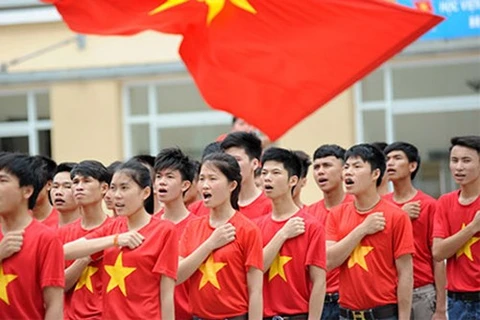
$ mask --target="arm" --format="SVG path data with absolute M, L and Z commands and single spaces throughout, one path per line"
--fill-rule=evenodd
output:
M 412 296 L 413 290 L 413 269 L 412 254 L 404 254 L 395 260 L 396 267 L 398 275 L 397 295 L 398 305 L 398 320 L 409 320 L 411 313 Z
M 139 246 L 143 242 L 144 238 L 142 235 L 135 231 L 130 231 L 117 235 L 112 235 L 104 237 L 92 239 L 81 238 L 71 242 L 67 243 L 63 246 L 65 258 L 65 260 L 73 260 L 88 256 L 116 245 L 133 249 Z
M 309 305 L 308 320 L 315 320 L 320 319 L 322 314 L 324 303 L 325 296 L 326 292 L 326 271 L 316 266 L 310 265 L 309 270 L 310 278 L 313 284 L 309 300 Z
M 247 273 L 247 281 L 248 293 L 249 297 L 248 299 L 249 303 L 248 314 L 248 320 L 261 320 L 263 315 L 263 274 L 262 270 L 252 267 L 250 267 Z
M 65 286 L 64 291 L 67 292 L 76 284 L 82 273 L 85 268 L 87 267 L 91 260 L 90 256 L 83 258 L 75 260 L 73 264 L 68 267 L 65 271 Z
M 438 320 L 446 320 L 446 293 L 445 289 L 446 285 L 446 281 L 445 262 L 443 261 L 439 262 L 434 260 L 434 275 L 436 294 L 436 309 L 434 314 L 433 319 Z
M 442 238 L 434 238 L 432 252 L 433 256 L 436 261 L 441 261 L 447 259 L 451 257 L 469 240 L 478 232 L 480 232 L 480 209 L 476 214 L 474 218 L 465 228 L 461 230 L 449 237 L 444 239 Z
M 59 287 L 48 286 L 43 289 L 43 297 L 45 308 L 45 320 L 56 320 L 63 319 L 63 288 Z
M 276 256 L 285 242 L 286 241 L 291 238 L 293 238 L 305 232 L 305 224 L 303 218 L 296 217 L 287 221 L 283 227 L 277 232 L 267 245 L 263 248 L 264 266 L 264 272 L 268 271 Z
M 162 274 L 160 284 L 160 299 L 161 313 L 162 319 L 174 319 L 175 312 L 174 311 L 174 296 L 175 280 Z
M 208 239 L 204 242 L 194 251 L 185 258 L 180 257 L 177 274 L 177 285 L 182 283 L 188 279 L 200 266 L 205 259 L 209 256 L 212 251 L 229 243 L 235 239 L 235 227 L 229 223 L 215 229 Z
M 369 215 L 365 220 L 346 236 L 338 242 L 332 241 L 327 241 L 327 270 L 329 271 L 341 265 L 350 255 L 355 248 L 365 236 L 384 230 L 386 222 L 383 213 L 377 212 Z

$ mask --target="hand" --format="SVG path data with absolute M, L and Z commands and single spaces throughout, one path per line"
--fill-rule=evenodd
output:
M 469 224 L 470 226 L 471 224 L 473 228 L 475 233 L 476 233 L 480 232 L 480 210 L 478 210 L 475 215 L 473 219 Z
M 24 231 L 22 230 L 20 231 L 15 231 L 7 232 L 3 238 L 0 242 L 0 262 L 5 259 L 20 251 L 23 244 L 23 237 Z
M 279 230 L 286 239 L 290 239 L 302 234 L 305 232 L 305 223 L 303 218 L 299 217 L 295 217 L 290 219 L 285 223 L 285 225 Z
M 369 235 L 374 234 L 385 229 L 386 221 L 383 212 L 376 212 L 367 216 L 367 218 L 363 221 L 361 225 L 364 231 L 365 235 Z
M 216 228 L 214 231 L 207 240 L 209 244 L 212 251 L 225 245 L 235 240 L 236 232 L 236 230 L 234 226 L 230 223 L 226 223 L 226 224 Z
M 131 249 L 133 249 L 139 246 L 140 246 L 144 239 L 145 238 L 141 234 L 136 231 L 130 231 L 118 235 L 118 246 L 123 247 L 127 247 Z
M 406 203 L 407 204 L 403 205 L 402 210 L 408 213 L 409 217 L 413 220 L 418 218 L 420 214 L 420 210 L 421 208 L 420 206 L 421 202 L 419 199 L 418 201 Z
M 437 311 L 433 314 L 432 319 L 433 320 L 445 320 L 447 319 L 446 314 L 446 312 L 445 311 L 441 312 Z

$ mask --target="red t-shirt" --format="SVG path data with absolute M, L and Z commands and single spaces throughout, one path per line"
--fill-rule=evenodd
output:
M 288 240 L 284 243 L 269 270 L 264 275 L 263 295 L 264 299 L 264 317 L 271 317 L 275 315 L 307 313 L 309 309 L 309 302 L 312 283 L 309 274 L 308 266 L 312 265 L 326 270 L 325 230 L 319 221 L 308 214 L 306 209 L 301 209 L 292 217 L 300 217 L 304 219 L 306 229 L 305 233 L 294 238 Z M 271 214 L 260 218 L 256 220 L 262 234 L 264 247 L 270 242 L 273 237 L 284 225 L 289 220 L 279 221 L 273 220 Z
M 392 192 L 384 196 L 385 200 L 389 201 L 400 208 L 407 203 L 411 202 L 420 201 L 420 216 L 414 220 L 410 219 L 412 226 L 415 245 L 415 255 L 413 259 L 414 267 L 414 288 L 418 288 L 435 282 L 434 279 L 433 258 L 432 253 L 433 238 L 432 238 L 434 218 L 436 207 L 436 200 L 430 196 L 421 191 L 417 191 L 416 195 L 410 200 L 404 203 L 398 203 L 394 201 Z
M 83 271 L 75 286 L 65 294 L 65 304 L 64 309 L 65 319 L 101 319 L 103 306 L 102 302 L 103 296 L 102 272 L 103 268 L 103 260 L 100 255 L 99 259 L 92 261 Z M 101 225 L 93 229 L 87 230 L 82 227 L 81 218 L 70 224 L 60 228 L 57 232 L 60 239 L 64 244 L 78 239 L 84 237 L 88 234 L 97 230 L 114 221 L 108 218 Z M 70 266 L 75 261 L 66 261 L 66 267 Z
M 43 224 L 54 229 L 58 229 L 59 225 L 59 214 L 58 210 L 54 207 L 53 207 L 50 214 L 42 221 L 40 222 Z
M 252 220 L 268 214 L 272 212 L 271 200 L 262 192 L 256 199 L 249 204 L 245 206 L 239 206 L 239 212 L 247 217 Z M 208 215 L 210 212 L 209 208 L 205 207 L 202 200 L 198 200 L 190 205 L 188 210 L 198 216 Z
M 323 226 L 325 226 L 328 214 L 329 214 L 331 209 L 327 209 L 323 199 L 307 207 L 308 212 L 315 217 L 321 222 Z M 334 293 L 338 292 L 339 288 L 339 268 L 336 268 L 327 272 L 326 277 L 326 293 Z M 340 204 L 354 201 L 355 197 L 350 194 L 345 194 L 344 200 Z
M 249 299 L 247 281 L 247 273 L 250 267 L 262 270 L 263 266 L 263 256 L 261 236 L 259 229 L 253 222 L 237 212 L 229 221 L 236 229 L 236 237 L 234 241 L 214 251 L 202 264 L 189 279 L 190 289 L 190 304 L 194 315 L 201 318 L 218 319 L 229 318 L 248 313 Z M 180 257 L 187 257 L 204 242 L 215 231 L 209 224 L 209 216 L 203 216 L 190 222 L 186 228 L 180 241 Z
M 5 319 L 43 319 L 45 316 L 45 309 L 43 297 L 43 289 L 47 287 L 59 287 L 63 288 L 65 284 L 63 246 L 53 230 L 33 219 L 31 223 L 25 228 L 23 238 L 23 244 L 21 250 L 0 263 L 0 318 Z M 0 228 L 0 242 L 4 236 Z
M 105 270 L 102 274 L 103 286 L 105 288 L 103 300 L 103 319 L 131 319 L 141 317 L 147 319 L 161 319 L 160 294 L 160 281 L 162 275 L 176 279 L 178 260 L 178 240 L 174 226 L 171 222 L 153 217 L 148 224 L 137 231 L 145 237 L 143 243 L 138 247 L 132 250 L 126 247 L 114 247 L 104 250 L 103 262 Z M 126 218 L 119 217 L 103 227 L 87 235 L 87 239 L 102 237 L 110 235 L 123 233 L 129 231 Z
M 354 310 L 362 310 L 390 304 L 397 303 L 397 292 L 398 276 L 395 263 L 396 259 L 405 254 L 413 254 L 415 251 L 412 228 L 408 215 L 403 211 L 387 201 L 382 199 L 372 210 L 361 214 L 357 212 L 353 202 L 343 204 L 334 208 L 328 216 L 326 230 L 328 240 L 337 242 L 341 240 L 366 219 L 368 215 L 377 212 L 383 212 L 387 224 L 383 231 L 364 237 L 345 262 L 340 267 L 340 282 L 339 293 L 340 297 L 339 304 L 343 307 Z
M 190 282 L 186 281 L 181 284 L 175 287 L 175 294 L 174 298 L 175 306 L 175 319 L 180 319 L 185 320 L 192 319 L 192 313 L 189 301 L 189 283 Z M 175 229 L 178 237 L 180 240 L 186 227 L 190 221 L 199 218 L 191 213 L 187 217 L 175 225 Z
M 480 231 L 466 243 L 451 257 L 447 261 L 447 289 L 453 291 L 465 292 L 480 291 Z M 469 205 L 461 205 L 458 200 L 461 191 L 457 190 L 456 191 L 446 194 L 439 198 L 435 218 L 433 237 L 442 238 L 447 238 L 457 233 L 472 221 L 477 211 L 480 211 L 480 196 Z

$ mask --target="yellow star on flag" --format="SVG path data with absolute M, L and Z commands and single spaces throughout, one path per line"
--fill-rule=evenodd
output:
M 227 265 L 226 263 L 216 262 L 214 262 L 213 255 L 211 254 L 208 258 L 206 262 L 201 265 L 199 269 L 202 274 L 202 277 L 199 286 L 199 290 L 203 288 L 209 281 L 215 288 L 220 289 L 220 286 L 216 275 L 221 269 Z
M 19 276 L 12 274 L 4 274 L 3 266 L 4 265 L 0 264 L 0 300 L 4 301 L 7 305 L 11 305 L 10 304 L 7 292 L 7 287 L 9 283 L 17 278 Z
M 195 0 L 199 2 L 204 2 L 208 7 L 207 22 L 208 26 L 212 21 L 223 9 L 225 5 L 225 0 Z M 192 0 L 167 0 L 166 2 L 149 12 L 149 15 L 153 15 L 190 1 Z M 230 0 L 231 3 L 237 7 L 245 11 L 255 14 L 257 13 L 256 9 L 246 0 Z
M 91 277 L 98 271 L 98 268 L 91 266 L 87 266 L 82 272 L 82 273 L 77 283 L 74 291 L 81 289 L 84 286 L 91 292 L 93 293 L 93 289 Z
M 107 293 L 114 289 L 114 288 L 119 287 L 124 296 L 127 296 L 126 288 L 125 283 L 125 278 L 129 275 L 136 270 L 136 268 L 130 267 L 124 267 L 122 259 L 123 252 L 120 252 L 116 259 L 115 265 L 111 266 L 112 265 L 105 265 L 105 271 L 109 274 L 110 278 L 106 291 Z
M 269 281 L 270 281 L 277 275 L 281 277 L 286 283 L 287 281 L 284 268 L 287 263 L 292 260 L 292 257 L 286 256 L 282 256 L 278 253 L 272 263 L 269 270 Z
M 469 260 L 474 261 L 471 249 L 471 246 L 477 242 L 480 241 L 480 237 L 473 237 L 467 241 L 456 253 L 456 257 L 457 259 L 462 255 L 464 254 Z M 465 223 L 462 224 L 462 228 L 463 230 L 466 226 Z
M 351 254 L 349 259 L 348 262 L 348 268 L 352 268 L 353 266 L 357 264 L 361 267 L 366 271 L 368 271 L 367 263 L 366 262 L 365 257 L 368 253 L 374 249 L 373 247 L 369 246 L 362 246 L 360 243 L 354 250 Z

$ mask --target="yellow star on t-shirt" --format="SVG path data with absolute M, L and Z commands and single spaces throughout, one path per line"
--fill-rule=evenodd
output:
M 357 264 L 361 267 L 366 271 L 368 271 L 367 263 L 366 262 L 365 257 L 368 253 L 374 249 L 374 247 L 368 246 L 362 246 L 360 243 L 354 250 L 351 254 L 350 257 L 348 261 L 348 268 L 352 268 L 353 266 Z
M 93 293 L 93 289 L 91 277 L 98 271 L 98 268 L 91 266 L 87 266 L 82 272 L 82 273 L 77 283 L 74 291 L 81 289 L 84 286 L 91 292 Z
M 477 242 L 480 241 L 480 237 L 473 237 L 467 241 L 456 253 L 456 257 L 457 259 L 462 255 L 464 254 L 469 260 L 474 261 L 471 249 L 471 246 Z M 462 228 L 463 230 L 466 226 L 465 223 L 462 224 Z
M 282 256 L 278 253 L 272 263 L 269 270 L 269 281 L 270 281 L 277 275 L 279 275 L 286 283 L 287 281 L 284 268 L 285 264 L 292 260 L 292 257 L 286 256 Z
M 216 262 L 214 262 L 213 256 L 212 254 L 208 257 L 207 261 L 200 266 L 199 269 L 202 274 L 202 277 L 199 286 L 199 290 L 203 288 L 209 281 L 215 288 L 220 289 L 220 286 L 216 275 L 221 269 L 227 265 L 226 263 Z
M 0 300 L 4 301 L 7 305 L 11 305 L 10 304 L 7 292 L 7 287 L 9 283 L 17 278 L 19 276 L 12 274 L 4 274 L 3 266 L 4 265 L 0 264 Z
M 107 293 L 114 289 L 114 288 L 119 287 L 124 296 L 127 296 L 126 288 L 125 283 L 125 278 L 137 269 L 133 267 L 124 267 L 122 259 L 123 252 L 120 252 L 116 259 L 115 265 L 111 266 L 112 265 L 105 265 L 105 271 L 109 274 L 110 278 L 106 291 Z

